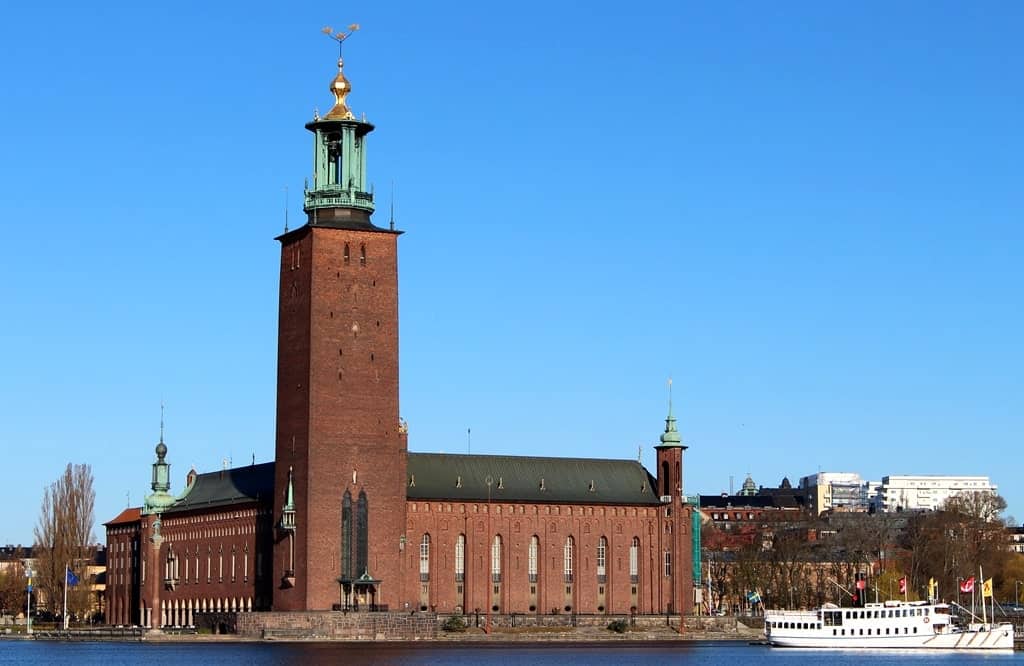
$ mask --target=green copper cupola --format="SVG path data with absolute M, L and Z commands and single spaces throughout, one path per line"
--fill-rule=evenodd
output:
M 352 88 L 343 71 L 343 61 L 339 57 L 337 74 L 331 83 L 330 90 L 335 99 L 334 105 L 324 117 L 314 114 L 314 119 L 304 126 L 314 135 L 313 174 L 312 185 L 307 181 L 304 199 L 304 209 L 311 224 L 316 224 L 325 213 L 327 219 L 334 218 L 329 212 L 336 209 L 360 210 L 365 218 L 374 211 L 373 194 L 367 184 L 366 155 L 366 137 L 375 127 L 364 120 L 357 120 L 347 104 L 347 97 Z
M 161 414 L 161 422 L 160 439 L 155 448 L 157 459 L 152 466 L 152 480 L 151 485 L 152 493 L 145 498 L 143 513 L 154 513 L 158 514 L 174 503 L 175 499 L 170 493 L 170 464 L 165 461 L 167 447 L 163 440 L 163 418 Z
M 676 422 L 673 412 L 672 402 L 671 381 L 669 382 L 669 397 L 668 414 L 666 418 L 666 424 L 664 433 L 660 437 L 661 444 L 655 448 L 661 448 L 678 447 L 684 449 L 689 448 L 682 443 L 681 436 L 677 429 Z

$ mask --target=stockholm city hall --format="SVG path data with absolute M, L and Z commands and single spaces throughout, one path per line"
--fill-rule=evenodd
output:
M 107 524 L 108 559 L 107 590 L 109 624 L 154 627 L 193 625 L 202 614 L 305 610 L 358 612 L 405 611 L 521 613 L 656 614 L 688 612 L 693 608 L 698 514 L 683 494 L 683 444 L 670 406 L 658 446 L 655 475 L 634 460 L 409 453 L 409 430 L 399 412 L 398 242 L 401 231 L 373 223 L 374 200 L 367 178 L 367 152 L 374 125 L 354 116 L 346 101 L 351 90 L 340 61 L 330 86 L 334 107 L 304 125 L 313 137 L 313 178 L 304 195 L 305 224 L 281 235 L 275 461 L 202 473 L 189 471 L 179 492 L 171 494 L 170 453 L 161 435 L 152 469 L 151 492 L 141 507 L 128 508 Z

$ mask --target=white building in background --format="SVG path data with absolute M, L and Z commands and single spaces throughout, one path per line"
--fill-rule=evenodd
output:
M 987 476 L 895 475 L 883 477 L 875 500 L 877 509 L 888 512 L 910 510 L 935 510 L 940 508 L 947 498 L 962 492 L 982 492 L 997 493 L 997 486 L 993 485 Z
M 801 477 L 799 485 L 806 493 L 808 505 L 816 515 L 828 510 L 853 511 L 868 511 L 869 499 L 864 492 L 868 482 L 863 481 L 857 472 L 819 472 L 812 475 Z

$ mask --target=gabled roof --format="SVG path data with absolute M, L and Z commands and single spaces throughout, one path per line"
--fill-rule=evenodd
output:
M 661 503 L 656 493 L 656 481 L 639 462 L 626 460 L 453 454 L 408 453 L 407 499 L 414 500 L 486 501 L 488 497 L 487 476 L 492 477 L 491 500 L 496 501 L 647 505 L 657 505 Z
M 104 524 L 108 526 L 119 524 L 126 524 L 140 521 L 141 511 L 141 507 L 131 507 L 125 509 L 113 519 Z
M 197 475 L 192 485 L 165 513 L 219 506 L 225 506 L 256 501 L 272 501 L 274 484 L 274 462 L 222 470 Z

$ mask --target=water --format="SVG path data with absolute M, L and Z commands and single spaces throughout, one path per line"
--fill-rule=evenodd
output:
M 402 647 L 344 643 L 281 644 L 253 643 L 101 643 L 26 641 L 0 641 L 0 664 L 61 664 L 114 666 L 121 664 L 187 664 L 200 666 L 207 663 L 269 665 L 299 664 L 306 666 L 325 664 L 420 665 L 471 665 L 493 663 L 533 666 L 579 664 L 602 666 L 623 666 L 627 664 L 690 664 L 706 666 L 767 663 L 776 666 L 816 664 L 826 662 L 831 666 L 892 665 L 906 666 L 910 664 L 1013 663 L 1024 665 L 1024 652 L 997 654 L 969 653 L 937 653 L 918 651 L 842 651 L 784 650 L 733 643 L 680 644 L 671 646 L 646 646 L 611 644 L 597 647 L 551 646 L 478 646 L 422 645 Z

